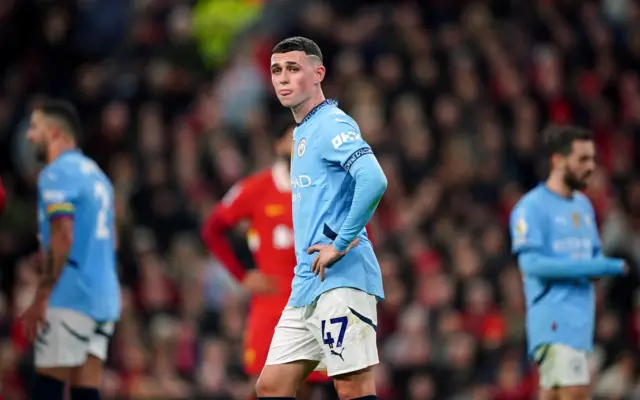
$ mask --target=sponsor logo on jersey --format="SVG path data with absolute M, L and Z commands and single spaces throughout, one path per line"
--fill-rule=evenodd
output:
M 293 176 L 291 179 L 291 187 L 295 189 L 305 188 L 309 187 L 313 185 L 313 183 L 310 177 L 306 175 L 299 175 L 297 176 Z
M 284 214 L 285 212 L 285 207 L 281 204 L 270 204 L 265 207 L 265 214 L 269 217 L 276 217 Z
M 332 143 L 335 149 L 337 149 L 342 146 L 342 144 L 349 142 L 353 142 L 357 140 L 361 139 L 361 134 L 353 131 L 348 131 L 350 132 L 344 132 L 337 135 L 332 139 Z

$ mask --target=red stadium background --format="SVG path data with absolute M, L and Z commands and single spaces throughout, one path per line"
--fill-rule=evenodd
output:
M 87 136 L 82 148 L 110 175 L 116 189 L 124 311 L 112 345 L 103 390 L 105 398 L 243 398 L 251 388 L 241 366 L 247 295 L 219 261 L 209 256 L 198 235 L 206 215 L 235 182 L 273 162 L 269 131 L 283 111 L 269 89 L 268 60 L 272 44 L 289 35 L 303 35 L 316 40 L 324 52 L 328 73 L 324 86 L 327 97 L 335 98 L 357 121 L 384 168 L 390 185 L 372 223 L 388 299 L 379 306 L 379 346 L 382 362 L 377 371 L 380 399 L 530 399 L 538 383 L 525 355 L 523 298 L 519 273 L 510 256 L 506 220 L 513 203 L 544 176 L 545 166 L 539 147 L 539 129 L 549 122 L 587 126 L 596 133 L 600 166 L 587 193 L 595 204 L 606 253 L 626 257 L 633 269 L 630 276 L 599 283 L 596 352 L 591 356 L 595 394 L 601 398 L 639 398 L 640 392 L 637 357 L 640 340 L 640 306 L 637 288 L 640 263 L 640 5 L 632 0 L 430 1 L 326 0 L 239 1 L 219 0 L 109 0 L 73 1 L 4 0 L 0 5 L 0 176 L 0 322 L 0 397 L 21 400 L 32 376 L 32 354 L 23 339 L 17 317 L 32 296 L 38 267 L 34 183 L 38 169 L 24 136 L 30 104 L 42 96 L 66 97 L 79 108 Z M 239 231 L 236 248 L 247 247 Z

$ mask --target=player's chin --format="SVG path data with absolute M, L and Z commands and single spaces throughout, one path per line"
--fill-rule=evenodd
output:
M 46 161 L 47 154 L 46 149 L 44 146 L 40 145 L 38 145 L 35 150 L 35 153 L 34 153 L 37 160 L 37 161 L 42 162 Z
M 290 108 L 295 106 L 297 103 L 295 99 L 290 95 L 286 95 L 288 96 L 278 96 L 279 99 L 282 106 Z
M 587 189 L 588 185 L 590 180 L 589 177 L 586 177 L 578 181 L 576 186 L 578 186 L 577 189 L 579 190 L 583 190 Z

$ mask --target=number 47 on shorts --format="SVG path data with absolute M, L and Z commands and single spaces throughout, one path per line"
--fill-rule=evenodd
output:
M 337 340 L 337 344 L 330 332 L 326 330 L 327 320 L 321 320 L 321 328 L 323 340 L 323 343 L 329 346 L 330 350 L 334 348 L 334 342 L 336 348 L 342 347 L 343 342 L 347 327 L 348 323 L 348 318 L 346 316 L 333 318 L 329 320 L 330 325 L 340 325 Z

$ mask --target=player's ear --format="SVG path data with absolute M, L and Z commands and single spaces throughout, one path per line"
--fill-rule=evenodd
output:
M 556 154 L 553 154 L 551 159 L 553 168 L 559 167 L 563 168 L 566 162 L 566 157 L 563 155 L 559 153 L 554 153 Z
M 324 79 L 326 73 L 326 69 L 323 65 L 319 64 L 321 65 L 316 66 L 315 71 L 315 83 L 317 84 L 321 83 Z

